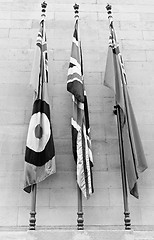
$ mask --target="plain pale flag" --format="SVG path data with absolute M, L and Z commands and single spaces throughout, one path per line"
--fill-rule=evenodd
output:
M 30 121 L 29 126 L 27 137 L 25 157 L 24 180 L 24 190 L 29 193 L 31 192 L 31 186 L 38 183 L 42 181 L 52 174 L 56 172 L 55 157 L 55 151 L 52 133 L 52 130 L 50 116 L 50 110 L 48 94 L 48 66 L 47 45 L 45 27 L 45 22 L 44 16 L 40 22 L 40 28 L 37 39 L 36 44 L 35 57 L 31 77 L 30 83 L 34 91 L 34 100 L 32 114 Z
M 110 25 L 111 34 L 109 40 L 109 45 L 107 58 L 105 75 L 104 84 L 108 87 L 114 91 L 116 104 L 120 107 L 120 115 L 122 132 L 122 136 L 124 148 L 124 157 L 126 169 L 127 177 L 128 184 L 130 192 L 134 197 L 139 198 L 137 183 L 138 175 L 139 177 L 139 172 L 143 172 L 147 167 L 147 165 L 142 145 L 137 125 L 135 117 L 129 95 L 127 87 L 126 74 L 125 72 L 123 60 L 117 43 L 116 38 L 115 32 L 113 26 L 113 21 Z
M 71 120 L 72 132 L 72 144 L 74 159 L 77 165 L 77 182 L 83 194 L 87 199 L 94 192 L 93 183 L 92 170 L 93 164 L 93 160 L 91 148 L 90 127 L 89 123 L 89 119 L 88 106 L 86 94 L 83 77 L 83 65 L 82 60 L 81 43 L 79 37 L 79 32 L 78 19 L 76 19 L 73 37 L 71 54 L 68 72 L 67 85 L 67 90 L 72 93 L 73 105 L 73 116 Z

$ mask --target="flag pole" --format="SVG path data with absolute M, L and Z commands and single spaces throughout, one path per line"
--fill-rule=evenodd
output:
M 83 214 L 82 199 L 82 193 L 80 188 L 77 183 L 77 187 L 78 199 L 78 209 L 77 216 L 78 214 L 77 221 L 77 230 L 84 230 L 84 223 Z
M 36 198 L 37 188 L 37 184 L 33 184 L 31 187 L 31 209 L 30 213 L 29 226 L 29 230 L 35 230 L 36 222 Z M 45 1 L 41 4 L 42 10 L 42 12 L 41 17 L 45 17 L 47 15 L 45 15 L 47 4 Z
M 77 230 L 84 230 L 84 224 L 83 213 L 82 198 L 82 192 L 78 184 L 77 185 L 77 193 L 78 205 L 77 220 Z M 76 20 L 79 19 L 79 6 L 80 5 L 76 4 L 72 7 L 74 8 L 75 16 L 74 16 Z
M 37 185 L 35 184 L 34 183 L 31 187 L 31 210 L 30 215 L 29 226 L 29 230 L 35 230 L 36 216 L 35 218 L 36 214 L 36 199 Z
M 119 143 L 120 161 L 121 167 L 122 185 L 123 193 L 124 211 L 124 216 L 125 228 L 126 230 L 130 230 L 131 228 L 131 222 L 129 209 L 128 204 L 128 193 L 127 184 L 126 169 L 124 155 L 123 137 L 122 136 L 122 125 L 120 113 L 120 106 L 118 105 L 116 106 L 117 110 L 115 113 L 117 116 L 118 135 Z
M 118 136 L 119 144 L 120 162 L 121 168 L 122 184 L 123 194 L 124 210 L 124 214 L 125 230 L 130 230 L 131 228 L 131 222 L 129 209 L 128 204 L 128 192 L 127 183 L 126 168 L 125 163 L 124 150 L 124 146 L 122 132 L 122 124 L 120 110 L 120 106 L 118 105 L 116 105 L 114 111 L 113 111 L 116 116 L 117 114 L 117 120 Z M 107 9 L 108 17 L 110 24 L 110 29 L 113 28 L 113 24 L 112 9 L 111 5 L 107 4 L 106 9 Z

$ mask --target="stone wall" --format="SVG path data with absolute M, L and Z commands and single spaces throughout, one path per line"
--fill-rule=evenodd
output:
M 28 226 L 31 197 L 22 190 L 23 182 L 24 155 L 28 125 L 31 114 L 33 99 L 33 93 L 29 85 L 30 75 L 34 52 L 35 43 L 38 31 L 41 12 L 41 0 L 0 0 L 0 193 L 0 226 Z M 91 198 L 87 201 L 83 198 L 85 225 L 123 225 L 123 205 L 119 156 L 116 122 L 112 112 L 114 101 L 112 92 L 103 85 L 104 74 L 107 54 L 109 30 L 106 9 L 106 1 L 100 0 L 78 0 L 80 7 L 80 30 L 83 50 L 85 83 L 88 97 L 94 160 L 94 180 L 95 192 Z M 49 69 L 50 77 L 49 89 L 51 108 L 51 114 L 56 153 L 57 173 L 38 185 L 37 202 L 37 225 L 46 226 L 75 226 L 77 215 L 76 170 L 72 154 L 71 145 L 70 119 L 72 112 L 71 96 L 66 89 L 66 83 L 74 22 L 73 0 L 48 0 L 46 23 L 49 55 Z M 132 225 L 144 227 L 153 225 L 154 219 L 154 163 L 153 159 L 154 151 L 154 44 L 154 0 L 109 0 L 113 8 L 113 14 L 115 26 L 122 54 L 125 61 L 125 66 L 128 78 L 128 87 L 134 109 L 149 168 L 140 177 L 138 182 L 140 197 L 139 201 L 129 195 L 129 204 L 131 215 Z

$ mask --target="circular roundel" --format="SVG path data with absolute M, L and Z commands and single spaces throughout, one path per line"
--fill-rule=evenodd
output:
M 40 152 L 43 151 L 50 138 L 51 132 L 50 127 L 50 123 L 48 118 L 47 117 L 45 113 L 42 113 L 38 112 L 32 115 L 30 120 L 28 132 L 27 139 L 27 147 L 31 149 L 36 152 Z

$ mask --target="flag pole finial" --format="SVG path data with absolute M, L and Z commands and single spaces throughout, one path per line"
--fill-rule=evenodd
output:
M 111 9 L 112 11 L 112 6 L 109 4 L 107 4 L 106 9 L 107 9 L 107 13 L 110 14 L 112 13 Z
M 44 1 L 41 5 L 42 9 L 42 16 L 47 16 L 45 14 L 47 5 L 48 4 Z
M 75 18 L 79 18 L 79 6 L 76 2 L 74 6 L 73 6 L 75 14 Z
M 106 9 L 107 9 L 108 17 L 110 23 L 110 27 L 111 25 L 113 28 L 113 23 L 112 10 L 112 6 L 109 4 L 107 4 Z

